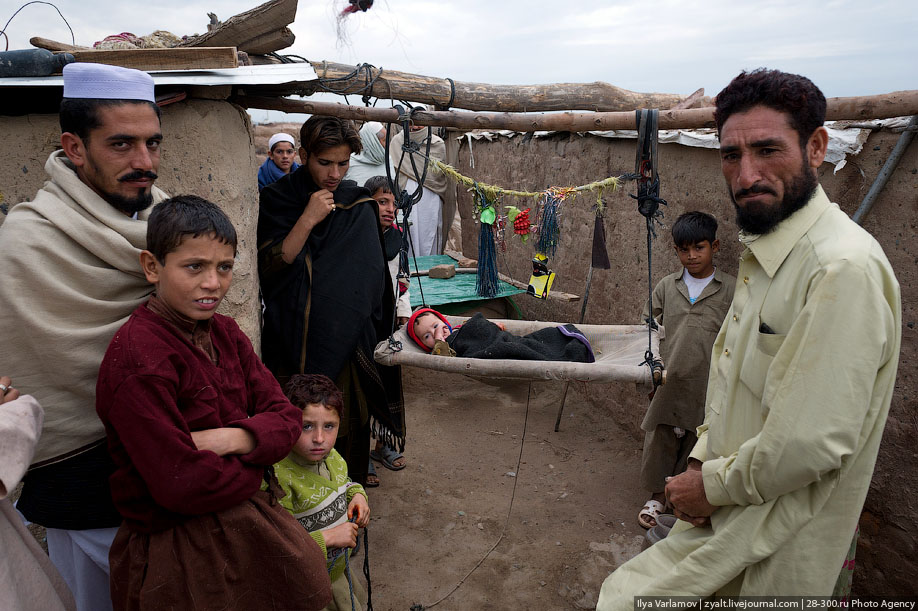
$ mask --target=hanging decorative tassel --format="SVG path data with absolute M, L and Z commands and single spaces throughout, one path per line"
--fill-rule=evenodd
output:
M 538 237 L 535 250 L 552 258 L 555 254 L 560 240 L 560 209 L 567 193 L 549 189 L 545 194 L 541 203 L 538 226 Z
M 478 213 L 480 225 L 476 289 L 478 295 L 485 298 L 493 298 L 499 293 L 499 281 L 497 269 L 497 256 L 494 227 L 496 219 L 496 198 L 490 201 L 476 184 L 475 193 L 476 206 Z

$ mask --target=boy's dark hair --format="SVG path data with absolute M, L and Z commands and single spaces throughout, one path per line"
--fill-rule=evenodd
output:
M 330 148 L 344 144 L 348 145 L 354 154 L 359 154 L 362 150 L 362 144 L 359 133 L 352 121 L 336 117 L 321 116 L 313 115 L 302 126 L 300 132 L 300 146 L 306 150 L 307 154 L 313 154 L 320 153 Z
M 148 219 L 147 232 L 147 248 L 161 264 L 165 264 L 166 255 L 178 248 L 186 236 L 198 237 L 202 235 L 212 235 L 218 240 L 233 247 L 235 257 L 237 246 L 237 236 L 234 226 L 227 216 L 216 204 L 195 195 L 179 195 L 166 200 L 155 206 Z
M 73 98 L 64 98 L 61 103 L 59 114 L 59 119 L 62 133 L 73 133 L 80 137 L 84 142 L 88 141 L 90 132 L 100 126 L 99 109 L 108 108 L 128 104 L 134 104 L 149 105 L 155 112 L 157 117 L 161 122 L 161 110 L 155 103 L 143 100 L 94 99 Z
M 339 418 L 343 418 L 343 395 L 328 376 L 317 374 L 296 374 L 291 377 L 284 387 L 284 393 L 293 405 L 304 410 L 309 404 L 318 404 L 330 409 L 334 409 L 338 414 Z
M 372 194 L 381 188 L 384 193 L 392 193 L 386 176 L 372 176 L 364 183 L 364 187 Z
M 711 245 L 715 241 L 718 224 L 716 220 L 712 215 L 699 211 L 691 211 L 680 215 L 672 226 L 671 230 L 674 244 L 678 247 L 692 245 L 707 240 Z
M 806 77 L 774 70 L 760 68 L 751 72 L 742 72 L 729 83 L 716 97 L 714 116 L 718 134 L 729 117 L 733 114 L 747 111 L 756 106 L 762 105 L 786 114 L 791 127 L 797 132 L 801 147 L 805 146 L 813 132 L 824 124 L 826 111 L 826 100 L 822 92 Z

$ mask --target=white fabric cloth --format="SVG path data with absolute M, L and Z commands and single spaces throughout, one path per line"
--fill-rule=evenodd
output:
M 95 410 L 95 385 L 101 360 L 114 333 L 153 290 L 140 269 L 139 255 L 146 243 L 146 222 L 150 209 L 142 211 L 137 221 L 114 208 L 80 180 L 62 151 L 55 151 L 44 167 L 50 178 L 32 201 L 14 205 L 0 229 L 0 258 L 3 268 L 3 280 L 0 284 L 0 324 L 5 338 L 0 344 L 0 363 L 22 393 L 34 395 L 45 410 L 44 428 L 33 459 L 36 463 L 57 457 L 97 442 L 106 436 Z M 153 197 L 155 204 L 168 196 L 154 186 Z
M 378 134 L 383 127 L 379 122 L 368 122 L 361 127 L 360 134 L 363 151 L 359 154 L 352 154 L 348 171 L 343 178 L 354 181 L 362 187 L 368 179 L 374 176 L 387 176 L 385 148 L 380 142 Z M 390 165 L 390 174 L 394 180 L 396 176 L 394 167 Z
M 393 286 L 393 294 L 397 296 L 396 303 L 396 317 L 401 318 L 411 317 L 410 290 L 405 291 L 405 293 L 399 295 L 398 281 L 397 276 L 399 269 L 399 256 L 397 255 L 388 262 L 389 271 Z
M 295 147 L 295 141 L 292 135 L 286 133 L 280 132 L 282 133 L 276 133 L 269 138 L 268 148 L 270 152 L 273 149 L 274 145 L 280 142 L 288 142 Z
M 688 270 L 684 269 L 682 278 L 686 285 L 689 294 L 689 298 L 692 303 L 694 303 L 707 285 L 709 284 L 714 277 L 714 271 L 707 277 L 699 279 L 691 275 Z
M 109 573 L 109 551 L 113 540 L 118 530 L 117 528 L 78 530 L 47 529 L 47 537 L 49 556 L 73 594 L 78 611 L 110 611 L 112 607 Z
M 133 69 L 98 63 L 72 63 L 64 66 L 62 72 L 64 84 L 63 97 L 70 98 L 137 100 L 155 102 L 153 78 L 145 72 Z
M 6 497 L 18 484 L 30 463 L 43 421 L 43 411 L 33 396 L 24 395 L 13 401 L 0 405 L 0 608 L 4 611 L 67 611 L 75 609 L 73 598 L 64 581 L 26 527 L 17 511 Z
M 442 214 L 442 201 L 439 195 L 424 186 L 420 201 L 413 206 L 409 219 L 409 231 L 410 237 L 409 256 L 423 256 L 440 254 Z M 409 194 L 417 188 L 417 183 L 411 179 L 406 179 L 406 188 Z

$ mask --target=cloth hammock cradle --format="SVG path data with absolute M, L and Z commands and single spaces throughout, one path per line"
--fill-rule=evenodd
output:
M 378 343 L 374 353 L 375 360 L 382 365 L 402 365 L 490 378 L 595 382 L 631 382 L 653 388 L 652 369 L 643 362 L 648 348 L 648 325 L 585 325 L 577 324 L 577 328 L 590 340 L 596 359 L 595 363 L 580 363 L 556 361 L 537 361 L 436 356 L 423 351 L 408 337 L 404 327 L 397 329 L 392 338 L 401 343 L 401 350 L 394 349 L 388 339 Z M 507 332 L 521 336 L 545 327 L 558 326 L 555 322 L 511 320 L 493 320 L 503 324 Z M 654 355 L 660 354 L 659 341 L 664 335 L 663 327 L 650 331 L 650 346 Z M 469 317 L 445 316 L 452 327 L 462 324 Z

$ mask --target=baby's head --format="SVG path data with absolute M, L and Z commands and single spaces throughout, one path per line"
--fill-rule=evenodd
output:
M 231 283 L 237 240 L 235 229 L 226 214 L 213 203 L 194 195 L 182 195 L 165 200 L 154 208 L 149 218 L 147 228 L 147 249 L 140 254 L 141 266 L 148 281 L 155 285 L 157 297 L 172 310 L 191 320 L 206 320 L 212 318 Z
M 300 437 L 291 450 L 299 456 L 311 462 L 320 462 L 328 456 L 335 444 L 343 411 L 343 397 L 341 392 L 327 376 L 315 374 L 298 374 L 291 377 L 284 388 L 284 392 L 291 403 L 303 411 L 303 430 Z
M 396 209 L 395 198 L 390 189 L 387 177 L 383 176 L 372 176 L 365 182 L 364 187 L 369 190 L 373 199 L 377 202 L 379 210 L 379 220 L 381 226 L 384 232 L 391 227 L 395 221 L 396 217 Z
M 438 341 L 445 340 L 452 332 L 452 328 L 441 313 L 429 308 L 420 308 L 411 315 L 406 326 L 406 330 L 409 336 L 425 351 L 430 352 Z

